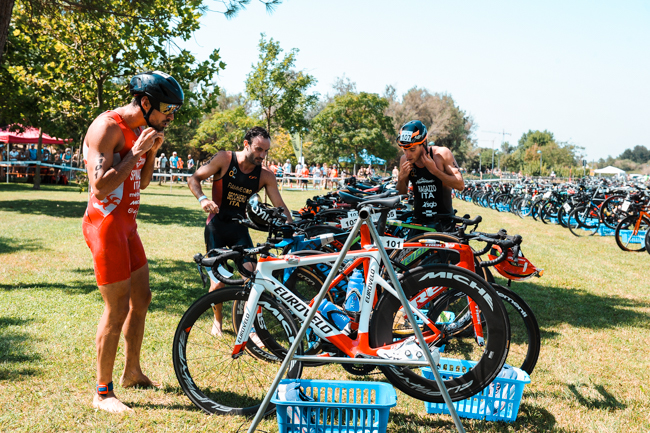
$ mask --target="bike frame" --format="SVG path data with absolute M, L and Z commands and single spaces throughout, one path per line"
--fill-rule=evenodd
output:
M 268 405 L 290 363 L 296 360 L 307 360 L 314 358 L 336 362 L 366 363 L 390 365 L 429 365 L 457 429 L 461 433 L 465 431 L 450 398 L 440 374 L 437 369 L 437 361 L 428 350 L 423 350 L 427 362 L 424 364 L 418 361 L 400 360 L 351 358 L 294 356 L 312 321 L 318 313 L 317 309 L 324 298 L 334 278 L 334 272 L 330 272 L 313 302 L 313 306 L 301 312 L 299 317 L 304 317 L 303 323 L 278 371 L 274 380 L 258 410 L 248 431 L 253 433 L 261 421 Z M 383 262 L 387 264 L 385 269 L 391 280 L 392 286 L 382 279 L 390 293 L 400 300 L 420 348 L 429 347 L 417 323 L 413 312 L 414 308 L 408 301 L 395 271 L 390 264 L 390 260 L 383 246 L 374 250 L 370 248 L 364 251 L 349 253 L 354 238 L 363 226 L 365 229 L 362 233 L 362 245 L 366 245 L 372 238 L 377 245 L 381 244 L 380 237 L 374 225 L 365 223 L 370 217 L 372 209 L 366 205 L 359 213 L 359 217 L 340 252 L 336 254 L 327 254 L 325 259 L 333 259 L 332 268 L 338 270 L 347 254 L 367 255 L 370 265 L 375 264 L 376 268 L 374 278 L 364 287 L 362 310 L 366 325 L 370 314 L 367 297 L 369 292 L 374 294 L 377 284 L 375 280 L 378 276 L 379 263 Z M 246 323 L 242 325 L 237 337 L 236 345 L 241 345 L 237 356 L 241 356 L 246 341 L 252 326 L 252 318 L 257 309 L 257 301 L 266 288 L 264 284 L 258 283 L 256 278 L 248 300 L 253 300 L 245 306 Z M 280 270 L 286 265 L 295 265 L 301 262 L 290 263 L 288 258 L 278 259 L 268 261 L 270 270 L 272 262 L 284 262 L 276 264 Z M 304 257 L 305 260 L 313 259 L 315 264 L 324 259 L 320 257 Z M 303 301 L 294 296 L 296 304 L 308 307 Z M 258 267 L 264 268 L 264 262 L 258 261 Z M 273 285 L 280 283 L 271 276 Z M 328 332 L 321 331 L 327 337 Z M 291 293 L 287 288 L 285 293 Z M 334 332 L 333 336 L 339 334 Z

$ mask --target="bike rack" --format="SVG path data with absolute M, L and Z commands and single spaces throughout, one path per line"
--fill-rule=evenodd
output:
M 375 364 L 402 365 L 420 366 L 429 365 L 457 429 L 459 433 L 466 432 L 454 407 L 447 390 L 437 368 L 436 363 L 429 350 L 423 350 L 428 363 L 417 361 L 379 360 L 373 359 L 355 358 L 295 356 L 295 353 L 329 288 L 331 283 L 335 277 L 336 272 L 330 272 L 318 294 L 307 316 L 280 367 L 277 374 L 257 412 L 247 433 L 254 433 L 264 416 L 267 407 L 291 361 L 296 360 L 304 361 L 341 362 L 360 364 L 364 363 Z M 426 342 L 411 310 L 411 306 L 404 292 L 393 267 L 387 265 L 385 268 L 398 295 L 401 303 L 421 347 L 428 347 Z M 365 206 L 359 213 L 359 217 L 331 269 L 339 269 L 344 259 L 361 227 L 370 217 L 372 208 Z M 381 242 L 379 234 L 374 224 L 366 224 L 372 238 L 380 253 L 383 262 L 389 264 L 390 260 Z

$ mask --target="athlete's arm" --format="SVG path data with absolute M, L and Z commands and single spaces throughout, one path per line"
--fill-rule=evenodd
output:
M 421 157 L 425 166 L 432 174 L 440 179 L 444 186 L 455 189 L 460 191 L 464 189 L 464 182 L 462 174 L 460 173 L 458 165 L 450 150 L 444 147 L 437 147 L 436 150 L 437 154 L 442 161 L 442 171 L 439 167 L 440 164 L 433 158 L 429 156 L 428 152 L 423 152 Z
M 269 169 L 263 167 L 261 171 L 261 186 L 265 188 L 266 192 L 272 203 L 276 207 L 280 207 L 280 206 L 284 208 L 284 214 L 287 218 L 287 222 L 293 222 L 290 211 L 287 206 L 284 202 L 278 188 L 275 176 Z
M 149 185 L 153 175 L 155 162 L 155 157 L 157 152 L 163 144 L 164 138 L 164 134 L 160 133 L 158 137 L 154 140 L 154 144 L 147 152 L 146 161 L 142 169 L 141 174 L 141 180 L 140 189 L 143 190 Z
M 226 170 L 230 161 L 230 156 L 229 152 L 224 151 L 220 151 L 212 157 L 208 163 L 198 168 L 194 174 L 188 179 L 188 186 L 197 199 L 204 195 L 200 182 L 214 175 L 213 182 L 215 182 L 222 177 L 223 170 Z M 219 213 L 219 208 L 215 202 L 209 198 L 201 201 L 200 204 L 204 211 L 210 213 Z
M 98 200 L 102 200 L 126 180 L 139 158 L 153 146 L 154 140 L 158 135 L 157 131 L 152 128 L 147 128 L 140 136 L 121 161 L 116 166 L 112 168 L 114 151 L 123 140 L 123 135 L 121 129 L 113 120 L 103 119 L 93 123 L 89 129 L 85 139 L 88 146 L 87 167 L 90 188 Z
M 400 159 L 400 169 L 398 174 L 398 178 L 396 188 L 401 196 L 407 194 L 409 179 L 409 175 L 412 168 L 411 165 L 403 154 Z

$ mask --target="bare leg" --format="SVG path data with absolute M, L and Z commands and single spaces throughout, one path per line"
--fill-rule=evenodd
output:
M 148 387 L 150 386 L 159 387 L 160 384 L 152 382 L 142 371 L 140 363 L 140 357 L 145 325 L 145 320 L 147 312 L 151 299 L 151 293 L 149 285 L 149 272 L 147 264 L 131 273 L 131 293 L 129 307 L 129 313 L 123 325 L 123 330 L 125 337 L 125 367 L 120 382 L 123 387 L 142 386 Z
M 131 287 L 131 279 L 98 287 L 105 303 L 105 308 L 99 324 L 96 337 L 97 357 L 97 382 L 103 384 L 112 383 L 112 376 L 117 349 L 120 337 L 121 330 L 129 312 L 129 302 Z M 92 407 L 114 413 L 118 413 L 131 410 L 116 398 L 114 391 L 109 391 L 107 395 L 103 396 L 95 394 Z
M 222 304 L 216 304 L 212 307 L 214 314 L 214 319 L 212 328 L 211 333 L 215 336 L 222 336 Z M 217 283 L 211 280 L 211 284 L 209 292 L 223 288 L 226 285 L 221 282 Z M 248 262 L 243 265 L 247 270 L 252 271 L 254 270 L 254 265 L 255 264 Z
M 211 331 L 212 335 L 221 337 L 222 333 L 222 304 L 216 304 L 213 306 L 214 318 L 213 325 Z M 211 280 L 211 283 L 209 291 L 210 292 L 223 288 L 226 284 L 219 282 L 217 283 Z

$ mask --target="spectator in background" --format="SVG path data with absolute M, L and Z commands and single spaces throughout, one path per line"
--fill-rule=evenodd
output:
M 337 181 L 338 176 L 338 172 L 336 164 L 332 164 L 332 168 L 330 174 L 331 185 L 331 189 L 334 189 L 335 186 Z
M 163 152 L 161 155 L 159 161 L 159 173 L 165 173 L 167 172 L 168 164 L 168 160 Z M 163 176 L 159 177 L 159 185 L 161 185 L 163 177 L 161 177 Z
M 322 172 L 320 166 L 320 164 L 317 164 L 314 168 L 312 173 L 314 185 L 314 189 L 320 189 L 321 187 L 321 182 Z
M 171 179 L 173 183 L 175 179 L 174 174 L 178 172 L 178 159 L 177 152 L 174 151 L 171 156 L 169 160 L 170 167 L 170 171 L 172 175 Z
M 189 174 L 193 174 L 195 170 L 195 164 L 193 159 L 191 155 L 188 155 L 187 158 L 187 170 Z
M 168 159 L 166 157 L 164 153 L 162 153 L 160 159 L 160 168 L 161 172 L 165 173 L 167 168 Z
M 283 167 L 284 178 L 286 179 L 289 186 L 291 187 L 291 181 L 290 177 L 292 173 L 292 167 L 291 163 L 289 159 L 287 159 Z
M 36 145 L 32 144 L 29 149 L 29 159 L 32 161 L 36 161 L 37 159 L 37 152 Z
M 399 174 L 399 170 L 398 170 L 397 166 L 394 166 L 394 169 L 392 171 L 392 179 L 393 181 L 397 180 Z
M 72 155 L 71 150 L 70 148 L 66 148 L 65 153 L 62 155 L 63 165 L 66 165 L 67 167 L 71 167 Z
M 300 174 L 302 178 L 301 181 L 301 190 L 308 190 L 308 184 L 310 175 L 309 170 L 309 169 L 305 163 L 302 168 Z
M 281 186 L 283 182 L 283 174 L 284 176 L 283 166 L 278 163 L 276 166 L 276 171 L 275 173 L 276 177 L 276 181 L 280 180 L 279 181 Z

